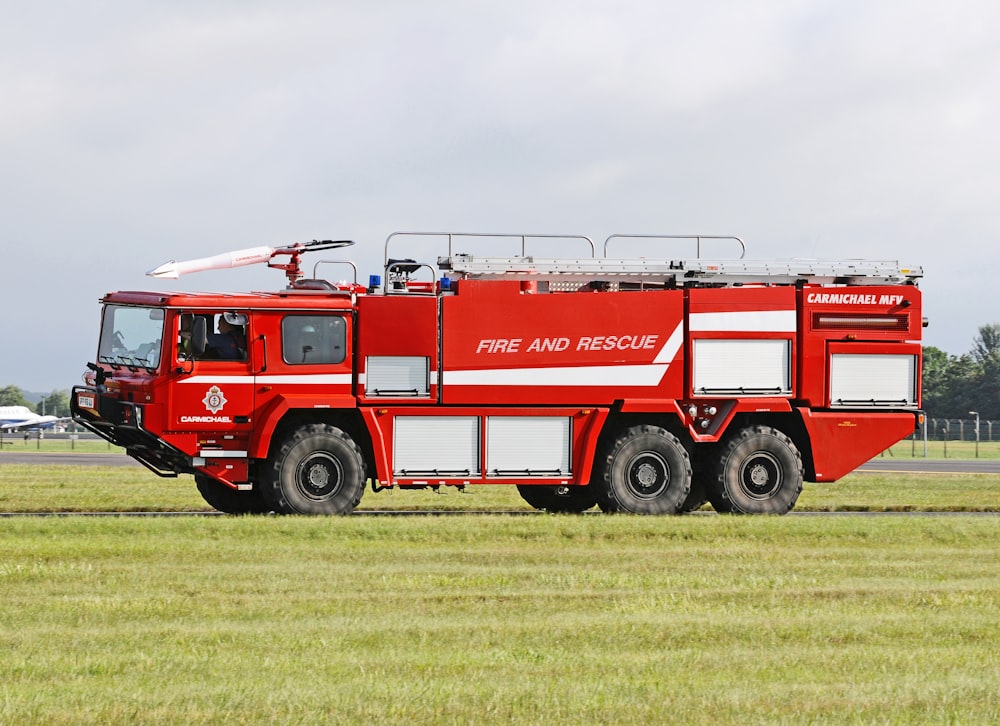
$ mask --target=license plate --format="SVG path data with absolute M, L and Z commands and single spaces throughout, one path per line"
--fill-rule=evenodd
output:
M 91 410 L 95 409 L 95 399 L 94 395 L 90 394 L 78 394 L 78 405 L 80 408 L 91 409 Z

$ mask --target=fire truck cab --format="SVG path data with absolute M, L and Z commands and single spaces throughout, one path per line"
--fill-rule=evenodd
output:
M 577 512 L 596 506 L 609 513 L 668 514 L 696 509 L 709 500 L 718 512 L 785 513 L 793 507 L 805 481 L 834 481 L 914 431 L 920 417 L 921 327 L 920 269 L 885 261 L 717 260 L 696 257 L 678 260 L 608 258 L 609 238 L 600 257 L 589 238 L 590 255 L 574 259 L 534 257 L 524 248 L 546 236 L 395 233 L 386 242 L 385 269 L 366 284 L 302 278 L 300 255 L 347 245 L 327 242 L 250 250 L 156 268 L 154 276 L 262 262 L 285 271 L 289 284 L 281 291 L 244 293 L 118 292 L 106 294 L 96 360 L 88 364 L 87 384 L 72 391 L 73 417 L 164 478 L 190 473 L 207 502 L 223 512 L 351 513 L 367 488 L 515 485 L 526 503 L 543 510 Z M 447 254 L 430 264 L 389 258 L 389 245 L 416 237 L 447 240 Z M 520 255 L 481 257 L 452 251 L 457 243 L 480 237 L 521 241 Z

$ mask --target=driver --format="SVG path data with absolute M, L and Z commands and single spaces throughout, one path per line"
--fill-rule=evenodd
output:
M 244 359 L 246 355 L 246 340 L 243 326 L 238 324 L 242 317 L 235 313 L 227 312 L 219 316 L 218 323 L 218 333 L 208 335 L 208 344 L 213 350 L 219 359 L 238 360 Z

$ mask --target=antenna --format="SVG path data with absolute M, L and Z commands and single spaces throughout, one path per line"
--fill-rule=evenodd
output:
M 266 264 L 271 268 L 283 270 L 290 284 L 302 277 L 300 258 L 303 253 L 351 246 L 355 242 L 348 240 L 315 240 L 308 243 L 299 243 L 277 248 L 265 246 L 243 249 L 208 257 L 178 262 L 171 260 L 147 272 L 148 276 L 159 278 L 176 279 L 181 275 L 210 270 L 225 269 L 256 264 Z M 284 262 L 274 261 L 281 256 L 287 256 L 288 260 Z

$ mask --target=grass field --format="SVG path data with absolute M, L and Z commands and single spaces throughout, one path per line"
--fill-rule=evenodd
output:
M 329 518 L 7 519 L 0 530 L 0 722 L 6 723 L 811 723 L 995 723 L 1000 717 L 1000 542 L 996 517 L 955 516 L 898 518 L 572 517 Z
M 926 516 L 746 517 L 707 515 L 653 518 L 623 516 L 253 517 L 88 518 L 0 518 L 0 724 L 457 723 L 735 723 L 996 723 L 1000 717 L 1000 516 L 964 513 Z M 205 509 L 189 477 L 163 481 L 142 468 L 0 465 L 0 511 Z M 1000 509 L 1000 475 L 940 476 L 855 473 L 834 484 L 806 485 L 797 510 Z M 527 509 L 511 488 L 487 487 L 468 492 L 367 492 L 366 509 Z
M 140 467 L 54 466 L 23 464 L 5 464 L 0 458 L 0 512 L 177 511 L 210 511 L 195 489 L 192 477 L 184 475 L 174 479 L 163 479 Z M 806 483 L 794 511 L 1000 511 L 1000 475 L 982 474 L 917 474 L 906 476 L 873 472 L 856 472 L 834 483 Z M 469 487 L 464 493 L 449 487 L 436 494 L 432 490 L 365 492 L 359 510 L 530 510 L 513 487 L 481 486 Z

